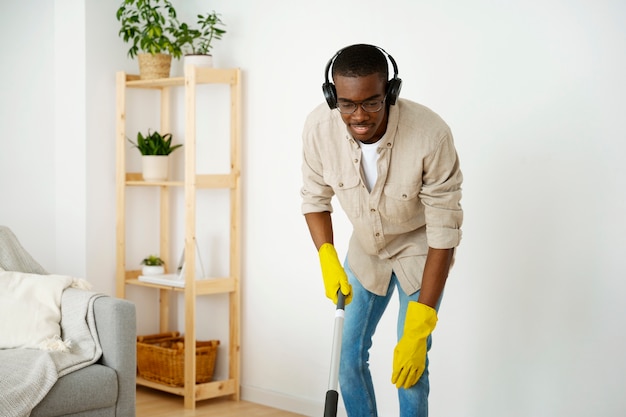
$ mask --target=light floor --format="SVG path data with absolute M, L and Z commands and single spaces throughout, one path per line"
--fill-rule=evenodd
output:
M 302 417 L 302 415 L 276 409 L 261 405 L 243 401 L 233 401 L 226 398 L 216 398 L 197 402 L 195 410 L 185 409 L 183 405 L 183 397 L 139 386 L 137 387 L 136 408 L 136 416 L 139 417 Z

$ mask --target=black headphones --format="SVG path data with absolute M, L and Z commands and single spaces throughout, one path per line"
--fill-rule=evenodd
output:
M 394 72 L 393 78 L 387 82 L 386 97 L 386 101 L 391 105 L 395 104 L 401 90 L 402 80 L 398 76 L 398 69 L 395 61 L 392 56 L 387 53 L 383 48 L 373 46 L 383 52 L 393 66 Z M 336 108 L 337 102 L 337 95 L 335 85 L 329 81 L 329 72 L 333 63 L 339 54 L 346 48 L 341 48 L 328 62 L 325 71 L 325 82 L 322 86 L 323 93 L 327 103 L 331 109 Z

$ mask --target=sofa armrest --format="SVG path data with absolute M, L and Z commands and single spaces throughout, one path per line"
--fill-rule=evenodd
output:
M 135 416 L 136 380 L 136 314 L 135 305 L 129 301 L 107 296 L 96 298 L 94 305 L 95 322 L 99 340 L 102 348 L 102 355 L 100 363 L 115 370 L 118 376 L 119 392 L 115 415 L 119 417 Z

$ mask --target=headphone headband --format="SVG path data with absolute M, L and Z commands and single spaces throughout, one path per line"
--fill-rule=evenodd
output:
M 401 89 L 402 80 L 398 76 L 398 68 L 396 63 L 392 56 L 387 53 L 383 48 L 372 45 L 368 45 L 376 48 L 382 52 L 387 58 L 391 62 L 394 72 L 393 78 L 387 82 L 387 87 L 386 92 L 387 102 L 391 105 L 395 105 Z M 322 88 L 325 98 L 330 108 L 332 109 L 336 108 L 337 102 L 337 97 L 335 85 L 329 81 L 329 76 L 331 67 L 336 59 L 345 49 L 351 47 L 349 46 L 338 50 L 333 57 L 328 62 L 325 68 L 325 81 Z

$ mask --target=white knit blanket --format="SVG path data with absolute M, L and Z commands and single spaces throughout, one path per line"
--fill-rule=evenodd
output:
M 68 288 L 63 291 L 61 304 L 62 308 L 61 325 L 63 341 L 71 341 L 70 352 L 65 353 L 58 351 L 47 351 L 35 349 L 12 349 L 0 350 L 0 408 L 3 417 L 28 417 L 31 411 L 45 396 L 60 377 L 94 363 L 99 359 L 102 353 L 95 326 L 95 320 L 93 310 L 94 300 L 103 295 L 89 291 L 73 288 Z M 1 318 L 5 320 L 11 318 Z

